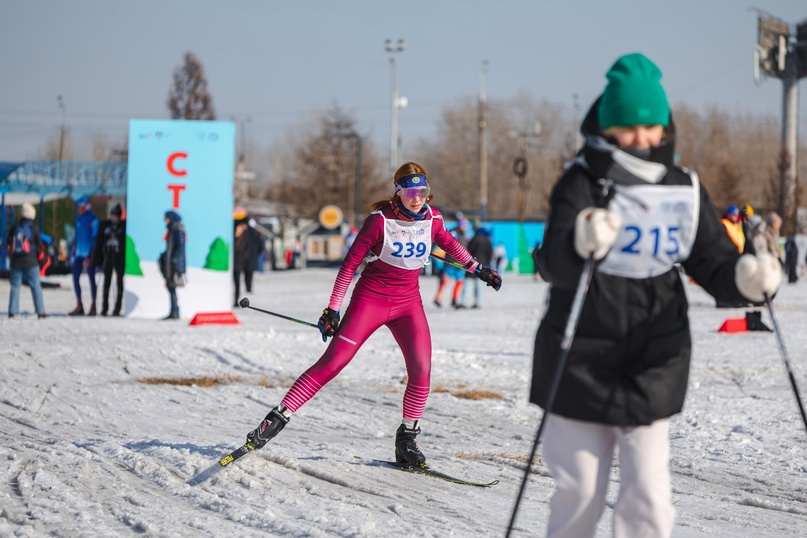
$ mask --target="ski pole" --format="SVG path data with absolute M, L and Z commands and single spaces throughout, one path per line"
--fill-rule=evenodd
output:
M 442 261 L 447 264 L 451 266 L 465 271 L 471 274 L 474 274 L 474 272 L 458 262 L 449 260 L 444 257 L 434 253 L 431 253 L 430 256 Z
M 583 305 L 594 273 L 593 257 L 589 255 L 584 264 L 577 289 L 575 293 L 570 312 L 564 332 L 560 347 L 560 356 L 552 379 L 548 396 L 544 408 L 544 413 L 540 423 L 533 443 L 519 491 L 512 513 L 505 538 L 510 538 L 513 529 L 522 497 L 524 493 L 534 459 L 546 421 L 553 404 L 569 352 L 581 314 Z
M 248 308 L 267 314 L 291 321 L 319 329 L 317 324 L 298 319 L 281 314 L 269 311 L 251 306 L 248 298 L 244 297 L 239 301 L 239 305 L 243 308 Z
M 769 314 L 771 318 L 779 350 L 785 364 L 787 371 L 805 427 L 807 430 L 807 418 L 795 377 L 790 365 L 788 354 L 785 345 L 781 330 L 773 309 L 771 297 L 765 292 L 764 298 Z

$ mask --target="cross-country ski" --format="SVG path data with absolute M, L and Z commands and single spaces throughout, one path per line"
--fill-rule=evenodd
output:
M 499 483 L 499 481 L 495 480 L 488 482 L 478 482 L 455 477 L 427 466 L 409 465 L 394 461 L 376 460 L 377 462 L 389 467 L 406 472 L 416 474 L 420 474 L 443 480 L 452 483 L 477 487 L 490 487 Z

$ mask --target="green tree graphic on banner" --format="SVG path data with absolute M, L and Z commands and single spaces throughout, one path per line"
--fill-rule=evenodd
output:
M 229 268 L 229 249 L 227 244 L 221 237 L 217 237 L 212 243 L 203 268 L 207 269 L 221 271 L 227 271 Z
M 125 267 L 124 274 L 128 275 L 143 276 L 143 273 L 140 267 L 140 260 L 136 250 L 135 243 L 127 233 L 125 244 Z

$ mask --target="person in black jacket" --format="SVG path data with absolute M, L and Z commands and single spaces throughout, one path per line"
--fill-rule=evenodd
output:
M 247 293 L 251 293 L 252 289 L 253 276 L 257 267 L 260 245 L 260 240 L 257 232 L 251 225 L 245 214 L 244 218 L 235 221 L 234 242 L 233 279 L 235 285 L 234 306 L 239 307 L 240 287 L 241 275 L 243 274 L 246 289 Z
M 125 258 L 126 224 L 122 217 L 123 210 L 120 204 L 116 204 L 110 211 L 108 220 L 102 222 L 96 237 L 92 255 L 93 265 L 102 269 L 104 280 L 102 294 L 102 305 L 101 316 L 107 316 L 109 309 L 109 297 L 113 270 L 116 278 L 116 302 L 111 316 L 120 316 L 122 307 L 124 280 Z
M 787 236 L 784 249 L 785 251 L 785 263 L 784 261 L 785 268 L 788 278 L 788 283 L 792 284 L 798 281 L 798 247 L 794 237 L 792 234 Z
M 22 205 L 20 220 L 8 231 L 6 244 L 9 257 L 9 273 L 10 289 L 8 313 L 8 318 L 14 318 L 19 312 L 19 296 L 23 278 L 27 279 L 31 291 L 35 309 L 39 319 L 48 318 L 45 309 L 39 271 L 39 257 L 44 256 L 43 243 L 38 226 L 34 221 L 36 215 L 36 211 L 33 205 L 27 202 Z
M 607 72 L 607 87 L 585 117 L 581 129 L 587 142 L 553 189 L 544 243 L 536 256 L 541 276 L 551 284 L 547 308 L 536 335 L 530 399 L 547 412 L 543 441 L 543 459 L 555 481 L 547 533 L 551 537 L 593 537 L 606 503 L 611 460 L 619 447 L 620 492 L 614 508 L 613 527 L 615 536 L 669 537 L 674 521 L 669 468 L 669 417 L 681 411 L 686 392 L 692 343 L 687 314 L 687 299 L 679 266 L 715 298 L 733 302 L 759 301 L 778 290 L 782 277 L 779 262 L 768 254 L 741 255 L 727 236 L 708 195 L 695 174 L 674 165 L 675 129 L 658 67 L 640 53 L 621 56 Z M 590 258 L 594 271 L 553 403 L 547 401 L 559 363 L 562 338 L 584 267 Z
M 474 235 L 468 244 L 467 249 L 481 264 L 490 267 L 492 262 L 493 254 L 493 246 L 489 231 L 485 228 L 480 226 L 476 230 Z M 477 279 L 470 279 L 469 283 L 473 293 L 473 303 L 472 308 L 477 308 L 481 307 L 482 301 L 481 295 L 482 291 L 481 281 Z M 470 289 L 468 295 L 471 296 Z M 463 293 L 463 297 L 467 294 Z
M 185 229 L 180 215 L 176 211 L 170 210 L 165 213 L 164 218 L 166 225 L 166 249 L 159 258 L 159 264 L 161 272 L 166 282 L 166 286 L 169 292 L 170 302 L 170 313 L 163 320 L 179 319 L 179 308 L 176 288 L 184 286 L 184 276 L 186 269 L 185 244 Z

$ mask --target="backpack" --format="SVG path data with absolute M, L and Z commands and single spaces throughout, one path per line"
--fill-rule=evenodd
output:
M 33 241 L 32 222 L 18 223 L 14 230 L 11 249 L 13 257 L 21 257 L 33 252 Z

